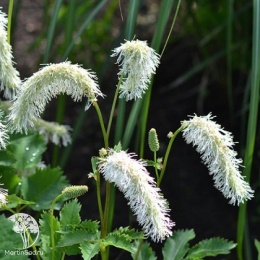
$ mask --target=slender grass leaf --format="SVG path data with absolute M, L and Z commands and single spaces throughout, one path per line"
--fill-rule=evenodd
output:
M 47 37 L 46 48 L 44 54 L 43 62 L 44 64 L 48 62 L 50 50 L 52 43 L 55 30 L 55 29 L 57 22 L 58 15 L 60 7 L 62 3 L 62 0 L 58 0 L 54 2 L 56 3 L 55 4 L 54 11 L 51 18 L 51 22 L 49 27 Z
M 251 171 L 252 167 L 252 163 L 255 147 L 256 130 L 258 125 L 257 124 L 259 105 L 260 79 L 260 1 L 254 0 L 253 3 L 253 25 L 252 48 L 252 64 L 251 87 L 250 100 L 247 130 L 246 144 L 244 157 L 244 161 L 243 176 L 245 176 L 246 181 L 250 182 Z M 243 259 L 243 242 L 245 231 L 247 201 L 240 206 L 239 211 L 237 229 L 237 251 L 238 259 L 241 260 Z
M 254 243 L 255 244 L 258 254 L 258 258 L 256 259 L 260 260 L 260 242 L 256 239 L 255 238 Z

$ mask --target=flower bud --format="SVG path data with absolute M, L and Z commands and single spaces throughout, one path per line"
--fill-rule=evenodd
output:
M 70 186 L 63 189 L 62 194 L 68 198 L 71 199 L 81 196 L 87 192 L 88 191 L 88 187 L 86 186 L 80 185 L 78 186 Z
M 157 134 L 155 129 L 153 128 L 149 131 L 148 138 L 148 143 L 149 147 L 152 152 L 156 152 L 158 151 L 160 146 L 159 143 Z

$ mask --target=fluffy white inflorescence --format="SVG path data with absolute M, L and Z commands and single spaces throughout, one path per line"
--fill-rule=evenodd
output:
M 0 189 L 0 206 L 1 208 L 1 204 L 6 204 L 7 202 L 6 196 L 8 195 L 8 190 L 1 188 Z M 1 183 L 0 185 L 2 185 Z
M 6 147 L 6 144 L 9 138 L 9 136 L 7 134 L 6 124 L 5 126 L 4 124 L 0 122 L 0 149 L 4 148 L 3 149 L 7 148 Z M 0 110 L 0 119 L 2 118 L 3 114 L 2 110 L 1 112 Z
M 20 76 L 19 78 L 19 73 L 13 66 L 12 46 L 8 43 L 7 38 L 7 33 L 6 29 L 7 25 L 7 21 L 6 14 L 1 11 L 1 8 L 0 10 L 0 90 L 4 90 L 4 97 L 8 99 L 12 99 L 15 95 L 21 83 Z
M 71 143 L 71 137 L 69 131 L 71 130 L 70 126 L 65 125 L 61 125 L 55 122 L 49 122 L 41 119 L 37 119 L 34 123 L 34 129 L 38 131 L 44 138 L 46 142 L 50 141 L 55 144 L 58 145 L 63 144 L 61 145 L 66 146 Z
M 134 99 L 141 98 L 147 89 L 151 79 L 152 74 L 155 74 L 155 71 L 158 66 L 160 62 L 160 56 L 152 48 L 148 47 L 146 41 L 132 40 L 134 41 L 127 41 L 119 47 L 113 50 L 114 53 L 110 56 L 118 56 L 117 62 L 121 67 L 120 71 L 118 75 L 123 77 L 123 81 L 119 88 L 120 94 L 120 98 L 125 98 L 126 101 Z
M 132 210 L 137 217 L 137 221 L 142 225 L 146 236 L 149 236 L 155 242 L 161 241 L 172 234 L 171 229 L 175 224 L 170 220 L 168 212 L 170 211 L 167 202 L 156 186 L 154 179 L 150 176 L 145 167 L 144 161 L 132 159 L 136 154 L 128 154 L 124 151 L 117 152 L 113 150 L 109 150 L 108 156 L 104 158 L 100 158 L 99 165 L 99 171 L 103 174 L 105 179 L 110 182 L 115 184 L 124 194 L 129 201 L 129 204 Z
M 66 94 L 71 96 L 74 101 L 80 101 L 83 97 L 87 97 L 90 102 L 95 101 L 98 96 L 103 96 L 96 82 L 96 78 L 95 74 L 67 61 L 62 63 L 48 65 L 35 73 L 23 83 L 11 108 L 9 116 L 9 122 L 13 131 L 21 132 L 25 131 L 26 132 L 29 127 L 33 127 L 36 119 L 39 118 L 41 113 L 43 112 L 48 101 L 59 94 Z
M 220 125 L 211 120 L 214 118 L 211 114 L 199 117 L 195 115 L 188 121 L 182 121 L 183 131 L 183 136 L 187 143 L 191 143 L 198 148 L 195 149 L 201 154 L 202 160 L 208 168 L 210 173 L 213 177 L 215 187 L 220 190 L 227 199 L 230 199 L 229 203 L 233 205 L 243 203 L 244 201 L 252 198 L 254 192 L 241 174 L 238 167 L 241 166 L 242 160 L 236 158 L 237 154 L 233 149 L 234 144 L 232 134 L 229 132 L 222 129 Z

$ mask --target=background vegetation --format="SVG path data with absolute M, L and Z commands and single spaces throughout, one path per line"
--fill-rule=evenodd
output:
M 225 200 L 213 186 L 211 179 L 196 153 L 180 139 L 176 140 L 172 154 L 172 158 L 162 186 L 172 209 L 172 217 L 179 228 L 194 228 L 199 239 L 207 237 L 220 236 L 238 242 L 238 257 L 243 260 L 242 247 L 244 246 L 244 259 L 255 259 L 256 255 L 253 239 L 260 239 L 259 226 L 260 221 L 259 166 L 260 146 L 258 113 L 260 68 L 259 45 L 260 7 L 258 1 L 232 0 L 221 0 L 217 1 L 201 0 L 164 1 L 150 0 L 137 1 L 115 0 L 85 1 L 81 0 L 69 1 L 56 0 L 34 1 L 14 1 L 11 40 L 18 69 L 22 78 L 28 77 L 39 69 L 39 64 L 53 63 L 68 60 L 81 64 L 86 68 L 90 68 L 97 73 L 102 92 L 108 96 L 99 102 L 103 111 L 109 110 L 117 79 L 117 70 L 114 59 L 110 58 L 111 50 L 126 39 L 136 39 L 145 40 L 160 53 L 164 50 L 160 67 L 154 81 L 153 87 L 142 101 L 136 104 L 120 102 L 116 115 L 117 125 L 112 130 L 115 142 L 122 140 L 123 146 L 143 154 L 148 153 L 144 145 L 145 131 L 152 127 L 156 128 L 163 148 L 167 141 L 167 132 L 179 128 L 179 122 L 191 114 L 205 115 L 211 112 L 217 116 L 217 120 L 225 129 L 234 133 L 234 139 L 239 142 L 236 147 L 240 157 L 244 158 L 245 167 L 243 173 L 255 191 L 255 199 L 239 209 L 227 204 Z M 50 146 L 45 155 L 45 162 L 61 166 L 72 184 L 86 184 L 90 186 L 88 201 L 83 201 L 83 213 L 88 218 L 94 218 L 97 214 L 94 188 L 91 194 L 91 182 L 86 175 L 91 171 L 90 157 L 100 149 L 101 133 L 97 132 L 98 122 L 94 111 L 84 112 L 84 103 L 75 104 L 68 98 L 61 96 L 56 100 L 52 100 L 43 118 L 64 123 L 73 127 L 73 144 L 65 149 Z M 119 195 L 116 209 L 117 224 L 124 223 L 129 217 L 124 198 Z M 6 13 L 10 1 L 0 1 Z M 180 3 L 180 5 L 173 31 L 169 33 Z M 131 216 L 129 221 L 135 224 Z M 169 35 L 167 45 L 163 48 Z

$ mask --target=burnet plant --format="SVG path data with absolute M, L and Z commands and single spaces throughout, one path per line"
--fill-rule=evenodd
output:
M 180 122 L 180 127 L 174 132 L 168 133 L 169 143 L 163 159 L 156 157 L 160 145 L 155 128 L 148 132 L 148 144 L 154 158 L 146 160 L 127 150 L 123 150 L 120 143 L 111 145 L 109 135 L 115 108 L 118 98 L 134 101 L 143 97 L 160 62 L 160 55 L 148 46 L 147 42 L 138 40 L 126 41 L 119 47 L 113 50 L 112 57 L 117 57 L 116 62 L 119 66 L 118 79 L 108 125 L 106 128 L 101 110 L 98 104 L 98 98 L 105 98 L 98 84 L 95 73 L 76 64 L 72 64 L 68 61 L 57 64 L 48 64 L 24 81 L 20 81 L 19 74 L 13 65 L 12 49 L 7 40 L 6 26 L 7 22 L 6 15 L 0 11 L 0 71 L 1 89 L 6 100 L 1 102 L 0 142 L 1 147 L 0 162 L 3 187 L 0 191 L 1 209 L 13 213 L 23 211 L 27 208 L 40 214 L 40 238 L 32 247 L 33 251 L 40 250 L 44 256 L 37 255 L 37 259 L 62 259 L 66 256 L 81 254 L 84 259 L 90 259 L 99 254 L 103 260 L 108 259 L 110 246 L 128 251 L 134 259 L 156 259 L 155 254 L 145 240 L 162 243 L 166 240 L 162 252 L 164 259 L 198 259 L 219 254 L 228 254 L 235 244 L 220 238 L 206 239 L 189 249 L 189 241 L 196 236 L 193 230 L 174 231 L 176 225 L 171 218 L 169 205 L 160 188 L 173 142 L 178 134 L 182 134 L 187 143 L 191 143 L 201 155 L 202 160 L 213 177 L 215 187 L 221 191 L 231 204 L 238 205 L 253 197 L 253 191 L 243 177 L 239 169 L 242 163 L 233 148 L 234 144 L 232 134 L 213 121 L 213 115 L 200 116 L 194 115 L 190 119 Z M 68 94 L 75 102 L 87 98 L 86 110 L 94 105 L 99 121 L 105 147 L 100 147 L 99 154 L 94 155 L 91 161 L 93 170 L 88 176 L 96 183 L 97 201 L 100 218 L 96 220 L 82 220 L 80 216 L 81 205 L 76 199 L 89 191 L 87 186 L 70 185 L 60 169 L 47 166 L 41 160 L 48 141 L 66 146 L 71 142 L 70 127 L 47 121 L 40 118 L 48 101 L 60 94 Z M 111 231 L 111 185 L 116 186 L 124 195 L 140 226 L 140 231 L 121 226 Z M 0 240 L 9 241 L 3 245 L 7 248 L 1 247 L 0 255 L 4 257 L 3 250 L 16 248 L 12 238 L 15 234 L 9 230 L 9 220 L 2 214 L 0 220 L 4 231 Z M 106 190 L 105 201 L 101 195 L 101 184 L 105 181 Z M 147 171 L 149 166 L 153 166 L 154 174 Z

